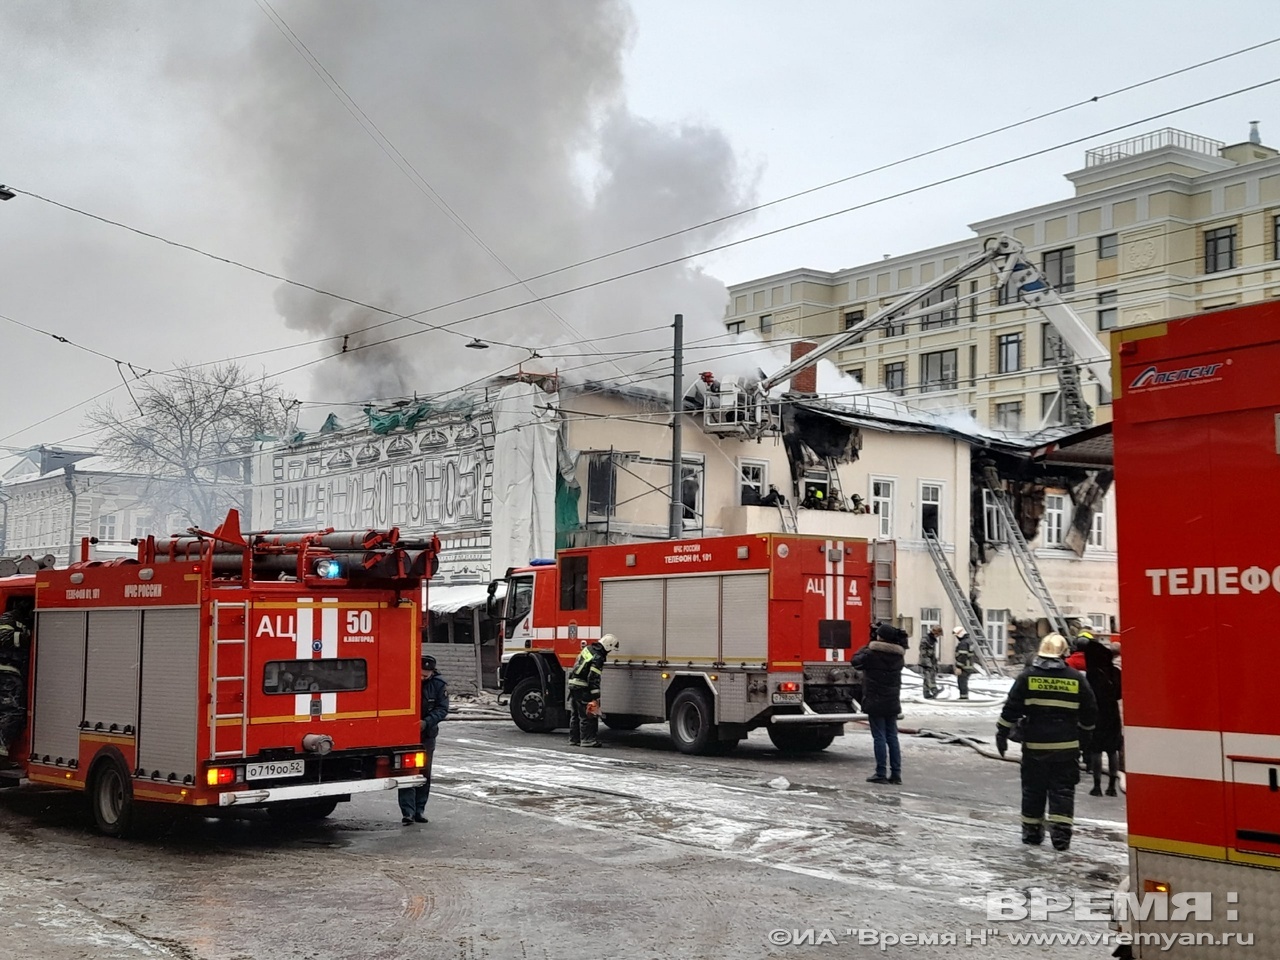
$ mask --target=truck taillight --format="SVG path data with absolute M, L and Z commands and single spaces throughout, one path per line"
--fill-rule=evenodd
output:
M 410 753 L 398 755 L 396 759 L 396 766 L 400 769 L 422 769 L 426 764 L 426 754 L 422 751 Z
M 796 681 L 783 681 L 778 686 L 778 691 L 781 693 L 795 693 L 800 692 L 800 684 Z
M 212 767 L 207 770 L 206 774 L 207 784 L 210 786 L 216 786 L 235 782 L 236 772 L 234 767 Z

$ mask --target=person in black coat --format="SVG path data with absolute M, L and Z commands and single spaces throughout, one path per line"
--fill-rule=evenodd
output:
M 906 632 L 887 624 L 877 626 L 875 638 L 852 656 L 850 665 L 863 672 L 863 690 L 862 709 L 868 716 L 873 739 L 876 767 L 874 775 L 867 779 L 872 783 L 901 784 L 901 758 L 898 738 L 897 719 L 901 709 L 900 699 L 901 677 L 908 640 Z
M 1060 634 L 1052 633 L 1043 639 L 1036 659 L 1015 680 L 998 720 L 996 743 L 1001 756 L 1007 752 L 1009 734 L 1018 721 L 1025 718 L 1022 742 L 1021 777 L 1022 842 L 1038 846 L 1043 841 L 1044 823 L 1048 820 L 1053 848 L 1062 852 L 1068 849 L 1072 838 L 1075 788 L 1080 779 L 1079 758 L 1082 748 L 1087 752 L 1097 716 L 1096 700 L 1084 675 L 1066 664 L 1067 642 Z
M 439 723 L 447 717 L 450 709 L 447 682 L 437 671 L 437 661 L 433 656 L 425 655 L 421 660 L 422 672 L 420 737 L 426 754 L 426 764 L 422 771 L 426 780 L 422 786 L 401 788 L 397 793 L 403 824 L 426 823 L 425 810 L 429 797 L 431 782 L 431 776 Z
M 1121 674 L 1114 664 L 1114 654 L 1108 644 L 1096 638 L 1091 631 L 1080 631 L 1079 637 L 1085 641 L 1083 648 L 1086 677 L 1097 701 L 1098 719 L 1091 743 L 1091 750 L 1086 756 L 1086 765 L 1093 775 L 1094 784 L 1090 796 L 1102 796 L 1101 782 L 1103 753 L 1108 759 L 1109 781 L 1106 796 L 1117 797 L 1118 762 L 1122 741 L 1122 730 L 1119 702 L 1121 698 Z

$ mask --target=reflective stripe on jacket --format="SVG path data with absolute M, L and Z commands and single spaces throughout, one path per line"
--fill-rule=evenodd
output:
M 601 680 L 601 668 L 608 653 L 599 642 L 594 642 L 582 650 L 569 674 L 568 685 L 572 689 L 585 689 L 593 700 L 600 696 Z
M 1024 738 L 1022 745 L 1023 755 L 1048 760 L 1074 760 L 1082 747 L 1087 748 L 1087 741 L 1095 726 L 1097 714 L 1096 699 L 1084 676 L 1060 659 L 1038 657 L 1017 679 L 1011 689 L 998 721 L 998 729 L 1007 734 L 1019 718 L 1026 717 Z

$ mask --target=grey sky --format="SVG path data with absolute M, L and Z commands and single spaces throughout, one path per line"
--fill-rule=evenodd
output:
M 340 4 L 273 1 L 273 8 L 403 157 L 387 157 L 254 0 L 195 6 L 156 2 L 52 3 L 10 0 L 0 35 L 0 182 L 392 311 L 411 312 L 512 283 L 508 269 L 525 278 L 1280 35 L 1280 5 L 1262 0 L 1201 5 L 1188 2 L 1081 3 L 1007 8 L 956 2 L 857 3 L 678 0 Z M 1090 142 L 696 260 L 550 302 L 459 324 L 457 336 L 433 331 L 287 373 L 314 426 L 331 405 L 410 393 L 433 394 L 529 358 L 527 347 L 553 345 L 543 362 L 566 370 L 594 362 L 580 341 L 666 324 L 681 309 L 694 339 L 716 336 L 726 283 L 800 266 L 834 269 L 965 237 L 970 222 L 1070 195 L 1063 173 L 1081 167 L 1086 147 L 1169 125 L 1233 143 L 1260 119 L 1265 143 L 1280 143 L 1279 84 L 1107 135 L 1102 131 L 1280 76 L 1279 45 L 650 248 L 529 284 L 541 296 L 1086 136 Z M 56 333 L 144 371 L 343 335 L 387 318 L 21 196 L 0 206 L 0 314 Z M 7 375 L 0 443 L 83 442 L 81 409 L 37 422 L 122 383 L 114 363 L 0 320 Z M 598 344 L 619 356 L 577 374 L 660 373 L 665 330 Z M 424 316 L 441 324 L 531 298 L 520 286 Z M 249 359 L 273 373 L 337 349 L 338 340 Z M 351 337 L 350 345 L 421 329 L 403 322 Z M 428 195 L 432 189 L 488 247 L 478 246 Z M 720 343 L 690 363 L 733 364 Z M 467 351 L 470 336 L 520 345 Z M 128 405 L 123 386 L 107 398 Z

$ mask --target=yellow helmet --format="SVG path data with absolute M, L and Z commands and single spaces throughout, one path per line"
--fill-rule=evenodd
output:
M 1089 641 L 1096 639 L 1094 635 L 1089 629 L 1084 629 L 1077 632 L 1077 636 L 1080 640 Z

